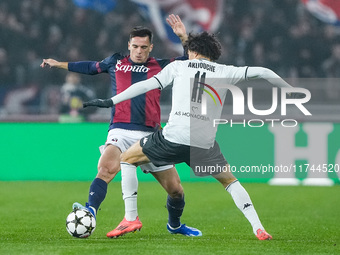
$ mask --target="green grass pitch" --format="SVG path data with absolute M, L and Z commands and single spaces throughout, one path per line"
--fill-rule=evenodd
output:
M 72 203 L 76 201 L 83 203 L 87 200 L 87 193 L 90 183 L 86 182 L 0 182 L 0 216 L 1 221 L 0 236 L 0 254 L 277 254 L 340 254 L 340 185 L 329 187 L 281 187 L 264 184 L 245 183 L 244 186 L 249 193 L 265 228 L 274 238 L 270 241 L 258 241 L 252 233 L 250 225 L 236 207 L 229 194 L 216 182 L 183 182 L 186 195 L 186 206 L 181 222 L 199 228 L 203 233 L 202 237 L 193 238 L 169 234 L 166 229 L 167 213 L 165 206 L 166 194 L 157 182 L 141 182 L 139 188 L 138 207 L 143 226 L 141 232 L 131 233 L 117 239 L 108 239 L 105 234 L 114 228 L 123 217 L 123 206 L 119 181 L 110 184 L 108 194 L 98 214 L 96 231 L 87 239 L 77 239 L 70 236 L 65 229 L 65 218 L 71 210 Z

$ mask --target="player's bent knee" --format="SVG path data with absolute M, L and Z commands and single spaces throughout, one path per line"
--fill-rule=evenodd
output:
M 173 198 L 179 198 L 183 197 L 184 193 L 183 187 L 180 184 L 179 186 L 173 187 L 169 189 L 168 190 L 168 195 Z
M 98 166 L 98 172 L 97 177 L 101 178 L 102 179 L 108 183 L 113 179 L 120 170 L 120 164 L 113 163 L 110 167 L 106 166 Z
M 131 164 L 136 166 L 140 165 L 138 163 L 138 157 L 130 157 L 128 154 L 122 153 L 120 157 L 120 161 L 126 163 Z
M 124 152 L 120 155 L 120 160 L 121 162 L 130 163 L 129 160 L 128 154 Z

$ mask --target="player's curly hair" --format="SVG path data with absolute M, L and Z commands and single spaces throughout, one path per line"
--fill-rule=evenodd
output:
M 187 41 L 185 46 L 186 50 L 191 50 L 189 51 L 195 52 L 210 59 L 210 60 L 215 61 L 221 56 L 222 49 L 221 44 L 217 38 L 215 34 L 211 34 L 205 31 L 197 34 L 194 34 L 190 33 Z
M 144 37 L 148 36 L 151 44 L 153 39 L 153 34 L 151 30 L 149 28 L 141 26 L 137 26 L 133 28 L 130 33 L 129 40 L 130 40 L 134 37 Z

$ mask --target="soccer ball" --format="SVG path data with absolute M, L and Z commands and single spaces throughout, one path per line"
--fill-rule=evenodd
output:
M 66 229 L 71 236 L 79 238 L 86 238 L 90 236 L 93 232 L 95 230 L 96 224 L 96 220 L 92 214 L 88 211 L 83 209 L 75 209 L 67 216 L 66 223 Z

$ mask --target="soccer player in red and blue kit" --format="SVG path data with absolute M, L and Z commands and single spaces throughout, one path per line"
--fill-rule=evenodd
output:
M 138 140 L 160 128 L 160 90 L 156 89 L 115 106 L 112 110 L 110 125 L 106 143 L 101 148 L 101 156 L 98 163 L 98 172 L 89 189 L 88 203 L 84 206 L 78 203 L 73 203 L 73 208 L 84 208 L 90 211 L 95 217 L 100 205 L 105 198 L 107 191 L 107 186 L 120 170 L 120 155 Z M 44 59 L 40 67 L 56 67 L 79 73 L 93 75 L 101 73 L 106 73 L 110 74 L 113 95 L 119 94 L 132 84 L 149 78 L 156 74 L 174 59 L 158 59 L 148 56 L 153 49 L 152 38 L 152 33 L 149 29 L 142 27 L 136 27 L 131 31 L 128 46 L 130 55 L 126 56 L 116 53 L 100 62 L 94 61 L 70 62 L 60 62 L 53 59 Z M 192 228 L 180 223 L 180 218 L 184 208 L 184 195 L 178 174 L 173 165 L 157 167 L 150 163 L 140 166 L 144 172 L 151 172 L 168 193 L 167 204 L 169 215 L 168 222 L 169 232 L 189 236 L 199 236 L 203 234 L 198 229 Z M 113 230 L 106 234 L 109 238 L 116 237 L 141 229 L 142 225 L 139 219 L 137 211 L 137 193 L 138 183 L 136 171 L 122 172 L 122 191 L 125 204 L 125 216 L 122 222 Z M 187 38 L 185 27 L 178 16 L 169 15 L 168 21 L 174 32 L 184 44 Z M 183 56 L 176 59 L 187 59 Z

